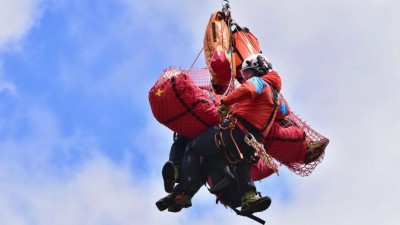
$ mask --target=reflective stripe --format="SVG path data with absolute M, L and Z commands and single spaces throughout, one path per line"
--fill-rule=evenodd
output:
M 266 82 L 260 77 L 253 76 L 253 77 L 247 80 L 247 82 L 252 83 L 255 88 L 256 93 L 261 94 L 263 89 L 264 89 L 265 86 L 269 86 L 270 85 Z
M 284 115 L 287 115 L 288 113 L 288 111 L 287 106 L 285 101 L 280 101 L 279 112 Z M 278 99 L 281 99 L 282 98 L 280 94 L 277 95 L 279 95 Z

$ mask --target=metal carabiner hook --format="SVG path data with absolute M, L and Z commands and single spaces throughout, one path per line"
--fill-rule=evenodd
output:
M 244 138 L 244 139 L 246 143 L 247 144 L 252 147 L 253 146 L 252 142 L 255 138 L 251 133 L 247 133 Z

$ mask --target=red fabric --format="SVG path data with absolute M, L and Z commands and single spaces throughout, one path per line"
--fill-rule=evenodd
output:
M 183 73 L 180 74 L 156 83 L 151 89 L 149 93 L 149 100 L 153 114 L 157 121 L 163 124 L 172 130 L 188 138 L 193 138 L 205 131 L 210 127 L 219 123 L 219 115 L 209 91 L 203 90 L 196 86 L 190 77 Z M 160 77 L 164 75 L 163 73 Z
M 301 128 L 296 126 L 282 127 L 278 122 L 274 122 L 271 127 L 269 132 L 265 140 L 264 146 L 268 154 L 277 160 L 281 162 L 300 162 L 304 161 L 306 149 L 306 143 L 304 130 Z
M 226 96 L 222 98 L 223 102 L 228 106 L 235 104 L 231 109 L 232 114 L 235 114 L 240 116 L 251 124 L 258 129 L 262 129 L 266 122 L 267 118 L 269 118 L 273 110 L 274 105 L 271 92 L 272 92 L 269 86 L 264 87 L 261 94 L 257 93 L 252 82 L 247 81 L 232 92 Z M 278 90 L 280 90 L 281 86 L 281 80 L 278 74 L 274 71 L 266 74 L 261 77 L 264 80 L 266 80 Z M 266 136 L 268 132 L 268 128 L 264 131 L 263 135 Z
M 263 179 L 273 174 L 274 172 L 274 170 L 264 164 L 262 160 L 258 160 L 256 163 L 252 163 L 251 166 L 250 174 L 253 181 L 258 181 Z
M 306 145 L 305 135 L 304 131 L 300 128 L 296 126 L 291 126 L 286 128 L 282 126 L 278 123 L 274 122 L 266 138 L 265 148 L 268 154 L 278 161 L 284 163 L 288 163 L 303 162 L 305 157 Z M 254 181 L 261 180 L 273 174 L 274 172 L 271 168 L 263 164 L 262 160 L 258 160 L 257 163 L 253 163 L 251 166 L 251 176 Z
M 216 84 L 224 86 L 229 84 L 231 77 L 231 69 L 229 60 L 226 55 L 225 51 L 215 51 L 212 57 L 210 62 L 210 66 L 212 70 L 215 74 L 213 77 L 213 79 Z
M 267 74 L 262 76 L 262 79 L 270 84 L 275 88 L 277 92 L 280 92 L 282 87 L 281 79 L 279 75 L 276 71 L 272 71 L 268 73 Z

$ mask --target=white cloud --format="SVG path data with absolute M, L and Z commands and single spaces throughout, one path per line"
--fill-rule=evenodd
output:
M 265 54 L 272 60 L 276 69 L 281 72 L 284 80 L 284 93 L 295 111 L 305 118 L 317 130 L 332 140 L 328 147 L 326 157 L 310 177 L 302 178 L 295 175 L 280 182 L 288 182 L 293 198 L 287 202 L 274 202 L 268 212 L 273 215 L 267 216 L 272 223 L 295 224 L 395 224 L 400 222 L 393 209 L 400 200 L 398 188 L 400 184 L 397 177 L 399 155 L 396 149 L 396 141 L 400 127 L 395 121 L 400 109 L 400 93 L 397 86 L 400 82 L 398 65 L 400 46 L 398 42 L 400 31 L 394 28 L 400 19 L 396 10 L 400 4 L 394 1 L 319 1 L 267 2 L 253 0 L 250 6 L 247 2 L 231 2 L 234 18 L 241 24 L 247 26 L 258 36 Z M 192 11 L 188 9 L 174 9 L 177 19 L 186 18 L 185 24 L 200 24 L 199 17 L 206 11 L 210 12 L 220 9 L 218 7 Z M 196 36 L 202 37 L 204 26 L 183 26 Z M 268 190 L 261 190 L 267 195 Z
M 257 215 L 274 224 L 352 224 L 396 224 L 400 222 L 394 210 L 400 200 L 397 175 L 399 155 L 396 142 L 400 129 L 395 117 L 400 113 L 398 85 L 399 33 L 393 28 L 398 24 L 399 18 L 392 1 L 318 1 L 297 1 L 291 2 L 254 0 L 250 6 L 247 2 L 231 2 L 232 10 L 239 23 L 250 27 L 258 36 L 263 46 L 267 46 L 265 52 L 275 63 L 276 68 L 284 74 L 284 93 L 295 110 L 309 121 L 314 128 L 331 139 L 325 159 L 310 177 L 302 178 L 293 174 L 264 181 L 258 185 L 262 193 L 273 196 L 273 203 L 268 211 Z M 96 138 L 78 130 L 71 135 L 66 135 L 61 131 L 57 115 L 46 106 L 24 107 L 0 127 L 12 131 L 0 142 L 0 183 L 0 224 L 94 224 L 222 224 L 256 224 L 251 220 L 238 216 L 221 206 L 213 204 L 213 197 L 204 190 L 193 200 L 194 206 L 177 214 L 158 211 L 153 203 L 164 195 L 160 175 L 162 164 L 167 158 L 171 141 L 171 132 L 153 119 L 150 113 L 145 127 L 137 131 L 134 150 L 122 165 L 113 162 L 99 152 Z M 193 36 L 192 50 L 201 45 L 204 29 L 211 12 L 220 9 L 220 5 L 211 0 L 200 2 L 174 1 L 167 2 L 137 1 L 132 3 L 136 18 L 142 18 L 157 30 L 167 18 L 158 18 L 155 22 L 151 20 L 153 13 L 164 12 L 174 20 L 183 22 L 176 25 Z M 109 93 L 121 96 L 119 87 L 133 83 L 133 79 L 121 71 L 136 69 L 130 60 L 112 72 L 118 76 L 101 78 L 89 91 L 106 97 Z M 17 20 L 26 19 L 12 31 L 0 30 L 0 47 L 23 36 L 32 24 L 30 15 Z M 137 153 L 146 155 L 145 165 L 149 167 L 148 178 L 135 176 L 142 171 L 130 171 L 130 158 Z M 276 182 L 278 189 L 280 181 L 289 185 L 291 197 L 286 203 L 275 198 L 276 190 L 267 189 L 265 183 Z M 62 164 L 65 160 L 81 154 L 82 160 L 75 164 L 55 165 L 54 155 L 59 156 Z M 0 72 L 0 92 L 16 90 L 12 84 L 3 81 Z M 148 97 L 144 85 L 131 91 L 133 97 Z M 91 79 L 77 79 L 73 76 L 67 81 L 76 86 L 77 80 L 86 84 L 91 83 Z M 170 55 L 186 55 L 186 51 L 180 49 Z M 5 21 L 3 11 L 3 6 L 0 10 L 0 21 Z M 139 57 L 144 64 L 148 56 Z M 26 121 L 24 128 L 16 122 Z M 374 33 L 368 29 L 372 25 Z M 151 81 L 141 81 L 146 85 Z
M 15 50 L 20 48 L 21 41 L 34 25 L 36 21 L 40 14 L 40 10 L 39 7 L 41 0 L 1 0 L 0 3 L 0 53 L 6 50 L 10 50 L 11 49 Z M 3 71 L 2 62 L 0 62 L 0 93 L 7 92 L 13 95 L 16 94 L 16 87 L 14 83 L 7 81 L 4 77 Z
M 113 162 L 99 151 L 95 139 L 90 139 L 87 134 L 76 134 L 72 136 L 67 136 L 61 132 L 56 115 L 43 107 L 28 108 L 27 114 L 16 115 L 2 128 L 20 127 L 26 127 L 26 134 L 18 134 L 11 131 L 0 145 L 0 179 L 1 185 L 0 190 L 0 223 L 23 225 L 33 224 L 50 225 L 55 223 L 68 225 L 73 224 L 92 225 L 107 224 L 176 224 L 182 222 L 187 223 L 192 220 L 192 211 L 187 210 L 179 214 L 160 213 L 155 206 L 155 201 L 164 196 L 159 169 L 153 169 L 145 176 L 134 176 L 141 171 L 131 171 L 131 162 L 129 157 L 119 164 Z M 171 133 L 162 129 L 157 133 L 147 128 L 138 134 L 139 138 L 147 138 L 139 140 L 137 147 L 143 150 L 136 153 L 145 153 L 149 160 L 148 167 L 153 168 L 156 164 L 161 166 L 168 151 L 169 142 Z M 203 203 L 196 197 L 196 205 L 213 204 L 213 200 Z M 82 160 L 69 160 L 77 155 L 83 155 Z M 209 200 L 209 194 L 203 192 L 200 196 L 205 194 Z M 202 224 L 200 220 L 193 224 Z
M 3 64 L 0 60 L 0 94 L 4 93 L 8 93 L 12 95 L 15 95 L 17 90 L 16 89 L 15 84 L 6 80 L 4 77 L 3 68 Z
M 39 15 L 40 11 L 38 9 L 39 3 L 40 5 L 40 0 L 1 0 L 0 3 L 1 4 L 0 11 L 0 50 L 6 49 L 11 47 L 11 46 L 15 47 L 18 43 L 27 33 L 31 29 Z
M 67 180 L 62 180 L 46 177 L 37 184 L 37 179 L 33 185 L 29 179 L 22 183 L 6 183 L 6 188 L 3 187 L 0 196 L 4 199 L 0 205 L 0 212 L 7 217 L 0 217 L 1 224 L 18 224 L 25 225 L 35 223 L 43 225 L 50 225 L 55 223 L 63 225 L 80 224 L 90 225 L 109 224 L 171 224 L 190 223 L 195 225 L 199 224 L 220 224 L 221 220 L 232 223 L 251 224 L 251 220 L 237 216 L 220 205 L 215 205 L 209 194 L 205 192 L 209 201 L 202 206 L 215 207 L 215 210 L 207 210 L 203 216 L 196 215 L 193 210 L 184 210 L 178 214 L 158 211 L 154 204 L 158 196 L 162 196 L 159 190 L 160 184 L 151 179 L 139 180 L 132 176 L 128 169 L 114 164 L 102 156 L 97 156 L 87 162 Z M 196 197 L 196 206 L 201 207 Z
M 3 92 L 8 92 L 12 94 L 15 94 L 16 93 L 16 89 L 14 84 L 10 82 L 8 82 L 4 80 L 0 77 L 0 93 Z

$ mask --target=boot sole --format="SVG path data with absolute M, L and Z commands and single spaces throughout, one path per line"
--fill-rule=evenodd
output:
M 240 214 L 244 216 L 248 216 L 254 213 L 263 211 L 269 208 L 269 207 L 271 203 L 271 199 L 266 197 L 263 197 L 265 198 L 259 200 L 256 205 L 251 207 L 245 208 L 243 210 L 243 206 L 240 212 Z
M 183 207 L 175 205 L 176 204 L 172 204 L 172 205 L 168 207 L 168 211 L 171 212 L 176 213 L 181 211 Z
M 160 210 L 158 211 L 163 211 L 170 207 L 174 202 L 174 199 L 172 198 L 165 197 L 159 200 L 155 203 L 157 207 Z
M 174 203 L 172 204 L 168 207 L 168 211 L 171 212 L 175 213 L 179 212 L 184 208 L 188 208 L 192 206 L 191 202 L 190 204 L 183 205 L 185 206 L 178 205 Z
M 172 162 L 169 161 L 165 163 L 162 170 L 162 174 L 164 183 L 164 188 L 167 193 L 171 193 L 173 190 L 175 183 L 175 168 Z

